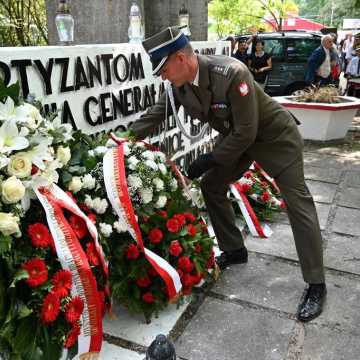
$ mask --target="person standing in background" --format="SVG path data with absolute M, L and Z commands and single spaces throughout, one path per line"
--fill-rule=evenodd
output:
M 268 72 L 272 69 L 272 62 L 271 55 L 264 51 L 264 42 L 258 39 L 255 44 L 255 53 L 249 58 L 248 62 L 248 66 L 250 70 L 253 74 L 255 80 L 264 88 L 265 84 Z

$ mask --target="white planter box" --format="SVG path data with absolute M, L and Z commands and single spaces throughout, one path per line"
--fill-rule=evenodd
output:
M 287 96 L 283 97 L 275 97 L 273 98 L 290 111 L 301 123 L 299 130 L 304 139 L 313 140 L 318 140 L 322 141 L 340 139 L 344 138 L 349 128 L 356 113 L 357 109 L 360 109 L 360 99 L 355 98 L 353 97 L 341 96 L 344 102 L 335 104 L 315 103 L 303 103 L 293 101 L 294 96 Z

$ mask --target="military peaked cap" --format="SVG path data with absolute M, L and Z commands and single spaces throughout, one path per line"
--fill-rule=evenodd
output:
M 153 75 L 159 75 L 162 67 L 169 56 L 179 50 L 183 48 L 188 44 L 189 40 L 179 27 L 173 26 L 175 27 L 169 27 L 156 34 L 149 38 L 145 39 L 142 43 L 143 47 L 149 55 L 152 63 Z

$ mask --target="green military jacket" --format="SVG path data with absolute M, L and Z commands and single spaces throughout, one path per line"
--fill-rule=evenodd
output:
M 173 92 L 177 107 L 183 105 L 187 113 L 203 122 L 208 122 L 211 127 L 219 132 L 219 140 L 213 151 L 214 158 L 217 163 L 224 166 L 235 163 L 245 154 L 258 163 L 273 176 L 275 176 L 300 156 L 302 151 L 303 142 L 295 121 L 291 114 L 273 99 L 263 92 L 261 88 L 253 79 L 247 67 L 238 60 L 225 56 L 212 56 L 198 55 L 199 69 L 199 87 L 197 96 L 188 83 L 179 88 L 173 87 Z M 158 125 L 165 120 L 166 98 L 165 92 L 160 98 L 157 104 L 152 107 L 133 124 L 131 128 L 140 139 L 149 135 Z M 168 115 L 172 112 L 170 108 Z

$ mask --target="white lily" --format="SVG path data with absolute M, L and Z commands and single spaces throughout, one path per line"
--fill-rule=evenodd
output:
M 0 128 L 0 153 L 7 153 L 16 150 L 21 150 L 26 148 L 29 146 L 29 142 L 25 137 L 20 135 L 18 128 L 14 119 L 8 120 L 4 122 Z
M 30 104 L 26 103 L 24 103 L 24 104 L 17 107 L 15 111 L 15 113 L 16 119 L 18 123 L 22 123 L 30 129 L 35 130 L 43 120 L 43 119 L 38 109 L 34 106 Z
M 66 142 L 72 139 L 72 133 L 73 129 L 71 124 L 63 123 L 61 123 L 61 121 L 60 117 L 57 116 L 53 121 L 50 121 L 46 122 L 46 126 L 47 130 L 59 131 L 63 134 L 64 138 L 65 143 Z
M 0 120 L 7 120 L 11 119 L 15 117 L 15 106 L 14 102 L 11 97 L 7 97 L 7 99 L 5 102 L 5 103 L 0 102 Z
M 41 170 L 45 170 L 46 164 L 43 162 L 48 162 L 53 160 L 53 157 L 48 146 L 48 143 L 45 141 L 36 146 L 31 150 L 29 152 L 31 159 L 32 163 L 36 166 Z

